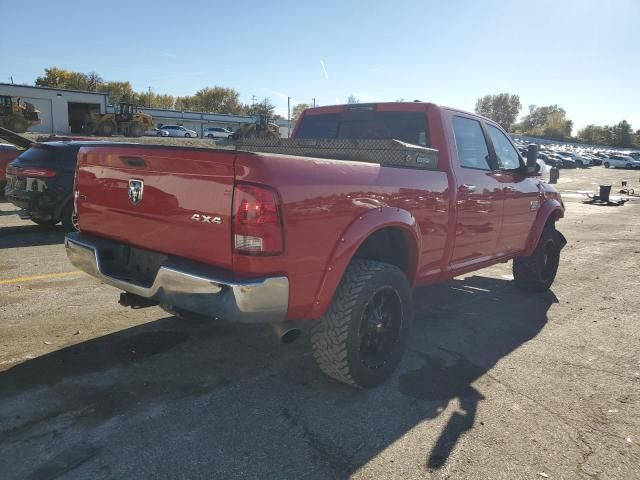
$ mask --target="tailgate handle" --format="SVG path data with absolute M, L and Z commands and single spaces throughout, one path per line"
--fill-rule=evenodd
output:
M 144 159 L 139 157 L 120 157 L 123 162 L 128 166 L 133 167 L 142 167 L 142 168 L 146 167 L 146 163 Z

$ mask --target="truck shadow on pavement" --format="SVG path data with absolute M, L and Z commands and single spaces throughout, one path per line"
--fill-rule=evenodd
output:
M 517 291 L 511 282 L 477 275 L 415 291 L 416 321 L 411 347 L 397 376 L 373 391 L 358 391 L 325 378 L 316 368 L 308 349 L 308 339 L 283 348 L 274 340 L 268 326 L 217 326 L 201 321 L 188 322 L 168 317 L 61 349 L 0 372 L 0 436 L 4 438 L 0 464 L 12 465 L 7 478 L 55 476 L 75 468 L 81 477 L 102 476 L 121 478 L 137 474 L 138 454 L 144 444 L 145 473 L 155 478 L 216 476 L 223 479 L 239 475 L 256 478 L 346 478 L 421 423 L 449 414 L 448 406 L 457 400 L 460 409 L 452 413 L 439 434 L 435 433 L 428 451 L 421 451 L 425 471 L 443 467 L 464 433 L 474 428 L 476 414 L 485 398 L 475 385 L 497 362 L 537 335 L 546 324 L 548 308 L 558 301 L 552 292 L 528 296 Z M 115 460 L 105 467 L 100 451 Z M 8 461 L 20 453 L 21 462 Z
M 0 249 L 25 247 L 49 245 L 60 244 L 64 243 L 65 231 L 61 225 L 53 226 L 42 226 L 33 224 L 0 228 Z

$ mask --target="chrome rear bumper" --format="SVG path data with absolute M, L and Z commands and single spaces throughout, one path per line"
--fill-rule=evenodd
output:
M 101 250 L 117 243 L 111 241 L 74 232 L 67 235 L 65 239 L 65 248 L 70 262 L 77 268 L 112 286 L 158 303 L 166 303 L 193 312 L 233 322 L 254 323 L 270 323 L 284 321 L 288 306 L 289 284 L 287 277 L 274 277 L 246 280 L 231 279 L 219 274 L 211 267 L 188 261 L 168 260 L 160 266 L 151 286 L 140 285 L 131 281 L 106 274 L 101 263 Z

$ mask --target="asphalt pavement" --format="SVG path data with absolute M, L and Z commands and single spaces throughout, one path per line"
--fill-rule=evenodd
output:
M 640 201 L 634 200 L 619 208 L 582 205 L 581 191 L 593 191 L 598 183 L 620 184 L 622 178 L 639 187 L 640 173 L 596 168 L 563 172 L 560 183 L 568 213 L 558 226 L 568 239 L 557 280 L 550 292 L 528 296 L 513 287 L 510 262 L 415 292 L 416 322 L 409 350 L 397 374 L 383 386 L 369 391 L 358 391 L 324 377 L 313 363 L 307 335 L 291 345 L 281 346 L 268 327 L 178 320 L 156 307 L 131 311 L 118 305 L 118 291 L 74 270 L 65 257 L 62 227 L 44 228 L 19 219 L 14 208 L 0 199 L 0 478 L 4 479 L 174 478 L 371 479 L 459 478 L 464 479 L 640 479 Z

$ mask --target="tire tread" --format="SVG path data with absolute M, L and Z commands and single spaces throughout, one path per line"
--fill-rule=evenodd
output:
M 348 348 L 347 339 L 353 310 L 364 288 L 377 272 L 398 268 L 391 265 L 369 260 L 354 260 L 347 269 L 337 289 L 330 307 L 322 318 L 313 326 L 311 334 L 311 344 L 314 357 L 321 370 L 330 377 L 350 385 L 358 386 L 351 373 L 348 361 Z

